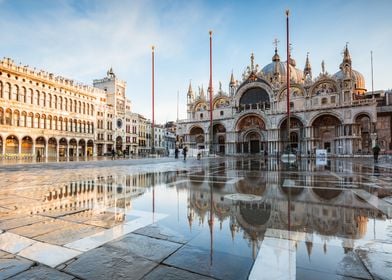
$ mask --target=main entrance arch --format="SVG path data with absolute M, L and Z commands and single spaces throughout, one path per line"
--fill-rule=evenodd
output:
M 297 153 L 301 153 L 301 152 L 304 148 L 301 142 L 301 139 L 303 139 L 303 124 L 301 120 L 296 117 L 292 116 L 290 119 L 290 142 L 291 150 Z M 280 150 L 284 150 L 286 147 L 288 139 L 287 118 L 282 121 L 282 122 L 280 126 L 280 133 L 281 143 L 285 143 L 286 145 Z
M 215 124 L 213 127 L 213 140 L 214 150 L 219 153 L 222 154 L 226 153 L 225 152 L 225 150 L 226 128 L 221 124 Z
M 237 132 L 237 153 L 258 154 L 267 149 L 266 139 L 265 134 L 266 134 L 265 127 L 265 123 L 261 117 L 257 115 L 251 114 L 243 117 L 239 120 L 236 127 Z
M 335 115 L 326 114 L 318 117 L 312 122 L 313 134 L 314 144 L 314 148 L 326 149 L 328 153 L 338 153 L 335 141 L 337 137 L 338 129 L 341 124 L 341 122 Z

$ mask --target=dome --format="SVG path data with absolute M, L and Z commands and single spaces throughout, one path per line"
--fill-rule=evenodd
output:
M 351 71 L 351 75 L 354 81 L 355 87 L 355 89 L 360 90 L 364 90 L 366 89 L 365 85 L 365 81 L 364 77 L 361 73 L 357 71 L 352 69 Z M 341 70 L 339 71 L 333 75 L 333 78 L 337 80 L 343 80 L 344 78 L 344 72 Z
M 262 68 L 261 72 L 271 81 L 273 77 L 276 70 L 277 70 L 280 75 L 280 79 L 279 80 L 281 83 L 286 82 L 286 78 L 287 74 L 286 70 L 287 68 L 287 64 L 288 63 L 275 60 L 269 64 Z M 290 79 L 295 83 L 303 84 L 303 72 L 293 66 L 293 62 L 289 65 L 290 69 Z

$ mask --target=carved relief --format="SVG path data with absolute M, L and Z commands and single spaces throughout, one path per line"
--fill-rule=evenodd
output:
M 263 130 L 265 130 L 265 125 L 264 121 L 260 118 L 256 116 L 247 116 L 240 121 L 238 125 L 238 130 L 246 130 L 250 128 L 255 128 Z
M 317 95 L 324 94 L 333 93 L 337 91 L 335 86 L 334 85 L 330 83 L 325 82 L 317 85 L 313 90 L 313 95 Z

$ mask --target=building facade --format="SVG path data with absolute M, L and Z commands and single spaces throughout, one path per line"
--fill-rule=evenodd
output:
M 212 104 L 213 123 L 211 128 L 209 99 L 201 87 L 196 95 L 190 83 L 187 95 L 187 119 L 178 122 L 178 132 L 180 143 L 190 148 L 209 149 L 215 153 L 228 154 L 259 154 L 280 155 L 288 145 L 299 155 L 311 155 L 318 149 L 326 149 L 329 154 L 335 155 L 339 154 L 348 155 L 359 153 L 370 153 L 377 140 L 377 100 L 367 97 L 364 76 L 352 68 L 352 60 L 347 45 L 344 49 L 340 70 L 331 75 L 325 71 L 324 63 L 322 63 L 322 72 L 313 79 L 311 64 L 307 56 L 304 70 L 297 69 L 295 60 L 290 58 L 289 68 L 290 78 L 290 128 L 287 127 L 288 118 L 287 109 L 287 63 L 282 61 L 276 48 L 271 62 L 261 69 L 255 64 L 253 53 L 250 64 L 243 74 L 240 82 L 235 80 L 231 73 L 228 93 L 223 91 L 221 84 L 218 91 L 213 95 Z
M 34 158 L 39 159 L 50 158 L 54 159 L 95 156 L 110 155 L 113 149 L 117 154 L 145 154 L 150 151 L 151 129 L 151 122 L 143 116 L 132 111 L 132 102 L 126 98 L 126 83 L 116 77 L 112 69 L 108 71 L 105 78 L 93 80 L 93 86 L 79 84 L 72 80 L 46 72 L 19 65 L 9 58 L 0 60 L 0 159 L 19 158 Z M 159 146 L 164 147 L 163 140 L 163 133 L 157 133 Z

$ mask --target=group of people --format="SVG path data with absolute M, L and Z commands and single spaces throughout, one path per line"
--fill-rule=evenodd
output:
M 186 159 L 187 154 L 187 150 L 188 150 L 186 146 L 185 146 L 182 151 L 183 157 L 185 161 Z M 179 156 L 179 150 L 177 146 L 175 149 L 175 158 L 177 159 Z

